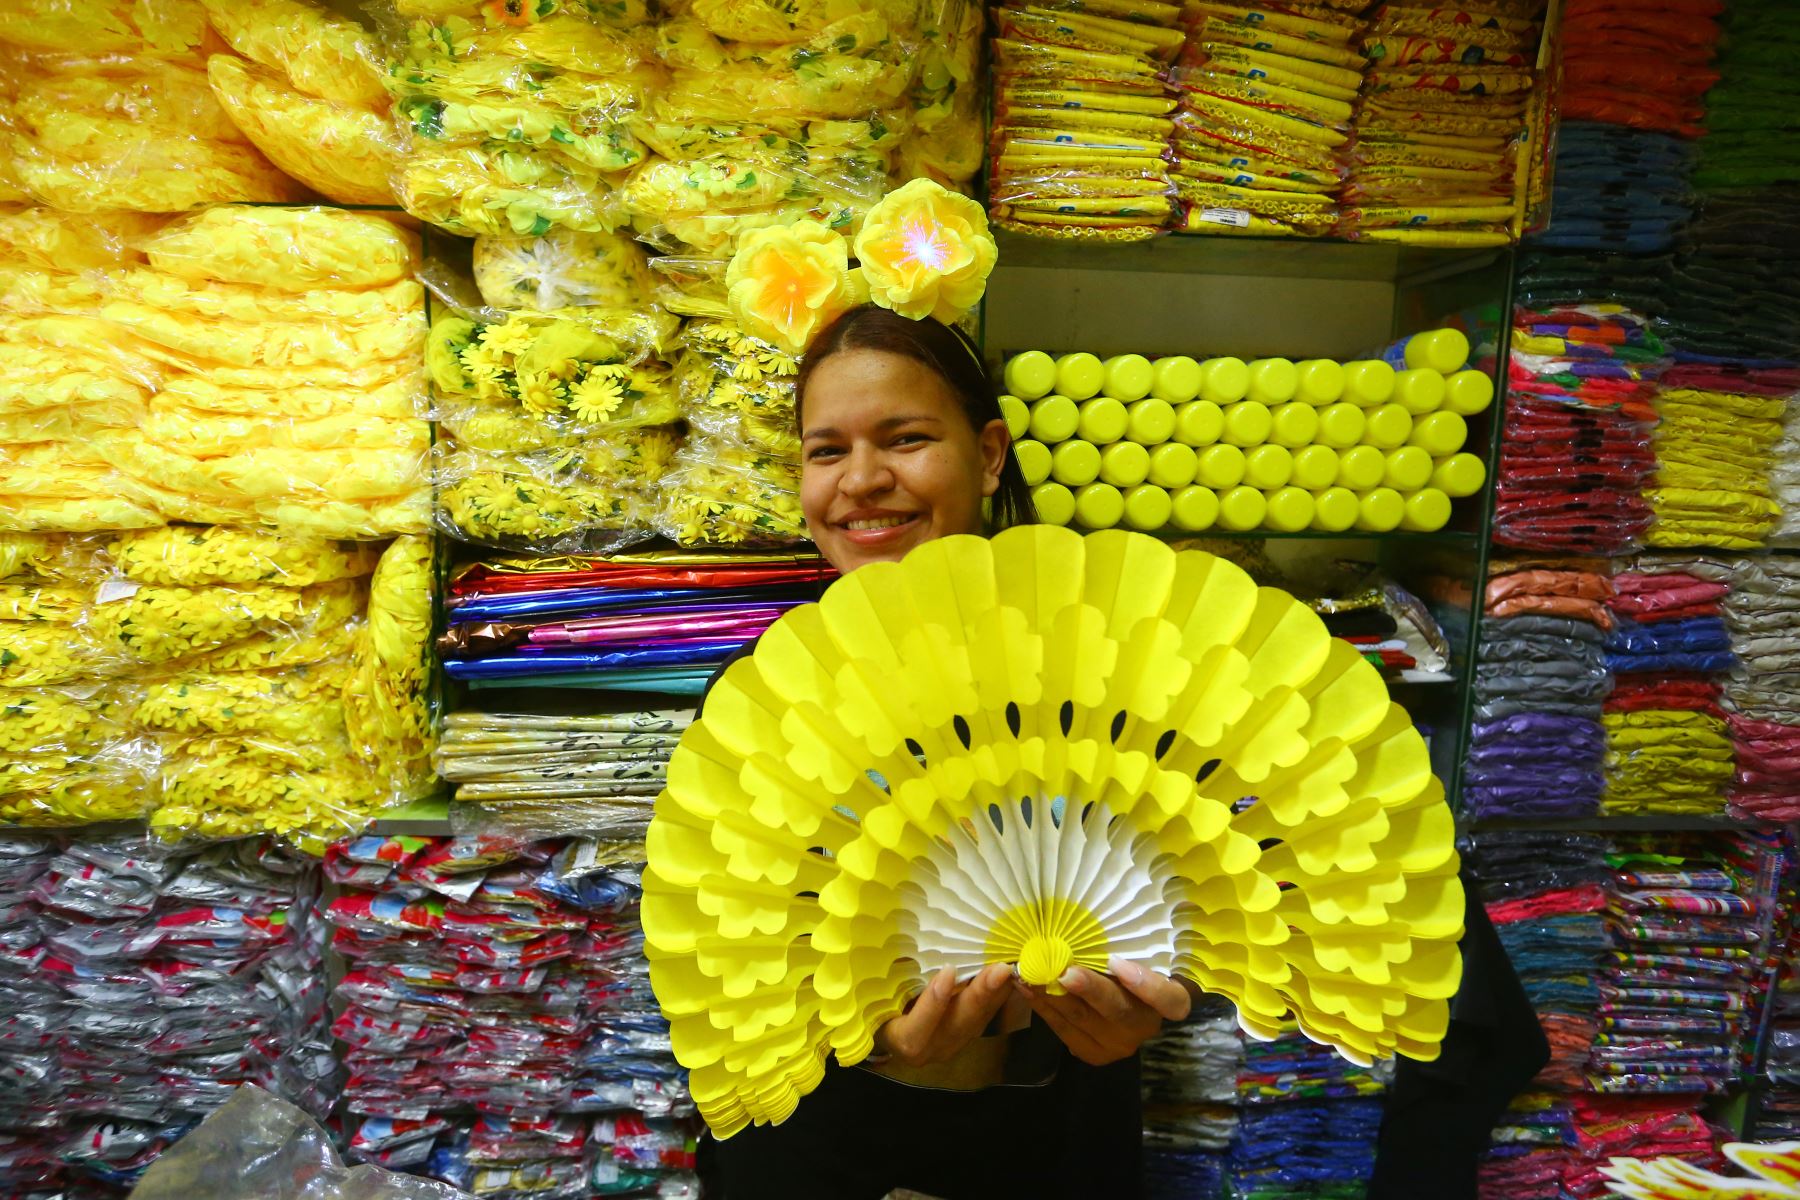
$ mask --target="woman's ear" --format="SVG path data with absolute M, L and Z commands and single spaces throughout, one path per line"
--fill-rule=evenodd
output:
M 1001 472 L 1011 441 L 1009 430 L 1004 420 L 997 419 L 990 422 L 980 430 L 978 440 L 983 466 L 982 493 L 983 497 L 991 497 L 998 491 Z

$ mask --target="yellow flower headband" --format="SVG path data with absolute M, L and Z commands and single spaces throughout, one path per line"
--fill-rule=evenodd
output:
M 872 302 L 914 320 L 929 316 L 949 324 L 977 305 L 998 256 L 982 205 L 921 177 L 891 192 L 869 210 L 853 244 L 820 221 L 806 220 L 759 230 L 745 236 L 730 263 L 726 277 L 730 307 L 743 330 L 794 354 L 802 354 L 814 336 L 844 312 L 864 302 Z M 852 249 L 859 266 L 851 268 Z

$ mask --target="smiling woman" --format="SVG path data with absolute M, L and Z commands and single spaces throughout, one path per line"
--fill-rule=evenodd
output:
M 822 333 L 805 356 L 797 388 L 803 461 L 801 499 L 810 534 L 828 559 L 843 572 L 872 561 L 897 560 L 916 545 L 946 535 L 990 531 L 1036 520 L 1025 479 L 1011 450 L 1005 422 L 974 346 L 960 332 L 933 319 L 911 320 L 871 304 L 844 313 Z

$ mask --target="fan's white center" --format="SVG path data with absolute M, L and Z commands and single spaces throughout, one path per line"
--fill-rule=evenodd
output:
M 950 828 L 901 889 L 900 930 L 911 943 L 910 954 L 927 977 L 948 965 L 963 979 L 992 962 L 1016 963 L 1026 983 L 1051 986 L 1071 964 L 1104 971 L 1109 956 L 1118 955 L 1165 974 L 1173 967 L 1179 888 L 1164 863 L 1155 860 L 1148 841 L 1101 805 L 1083 805 L 1060 797 L 1002 801 L 980 810 Z

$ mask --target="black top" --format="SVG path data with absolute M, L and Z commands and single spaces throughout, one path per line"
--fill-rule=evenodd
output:
M 956 1092 L 909 1086 L 864 1069 L 829 1063 L 823 1083 L 781 1125 L 748 1127 L 722 1143 L 707 1134 L 700 1144 L 699 1166 L 708 1197 L 729 1200 L 876 1200 L 901 1187 L 946 1200 L 1018 1196 L 1130 1200 L 1141 1195 L 1141 1102 L 1137 1056 L 1097 1069 L 1077 1060 L 1034 1018 L 1033 1028 L 1015 1036 L 1047 1056 L 1054 1077 L 1041 1086 L 999 1086 L 975 1092 Z M 727 660 L 708 683 L 707 692 L 734 662 L 754 651 L 754 641 Z

